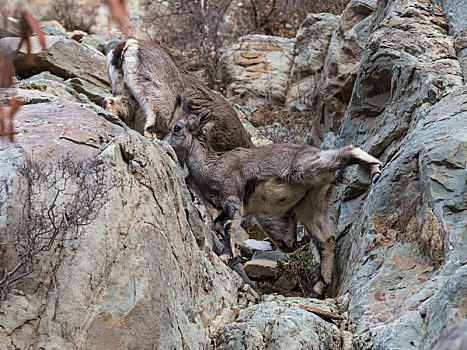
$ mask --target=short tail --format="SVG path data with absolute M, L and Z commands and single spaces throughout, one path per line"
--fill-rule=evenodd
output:
M 112 95 L 116 96 L 115 95 L 115 91 L 117 83 L 118 85 L 118 80 L 119 74 L 123 64 L 123 54 L 126 43 L 125 41 L 121 41 L 116 44 L 111 43 L 108 47 L 107 56 L 107 64 L 109 81 L 112 88 Z M 112 49 L 112 45 L 114 45 Z
M 112 57 L 110 62 L 112 66 L 113 66 L 117 69 L 119 69 L 122 67 L 123 59 L 123 50 L 127 42 L 123 41 L 117 44 L 112 51 Z

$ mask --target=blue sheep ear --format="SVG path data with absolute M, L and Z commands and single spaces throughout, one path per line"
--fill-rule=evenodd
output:
M 205 110 L 201 112 L 198 117 L 199 119 L 199 127 L 202 128 L 205 124 L 209 122 L 212 114 L 213 113 L 209 110 Z

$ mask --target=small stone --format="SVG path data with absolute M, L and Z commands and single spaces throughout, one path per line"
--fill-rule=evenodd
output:
M 104 54 L 105 54 L 106 48 L 106 44 L 105 37 L 101 35 L 93 34 L 92 35 L 88 35 L 83 37 L 80 42 L 84 45 L 91 47 Z
M 255 259 L 247 262 L 244 266 L 245 273 L 251 278 L 262 279 L 273 277 L 276 275 L 277 262 L 276 261 L 261 259 Z
M 59 22 L 55 20 L 50 20 L 52 21 L 43 21 L 39 24 L 41 24 L 41 28 L 44 32 L 45 33 L 49 35 L 59 35 L 66 36 L 66 30 L 63 25 Z
M 79 42 L 83 37 L 87 35 L 87 33 L 83 31 L 79 30 L 75 30 L 69 34 L 70 39 L 74 40 Z
M 305 110 L 307 107 L 307 105 L 300 103 L 296 104 L 294 107 L 297 111 L 301 111 L 300 112 Z
M 285 255 L 285 254 L 278 250 L 273 250 L 275 251 L 258 251 L 254 252 L 252 259 L 263 259 L 276 261 L 282 259 Z
M 241 244 L 240 249 L 242 253 L 248 256 L 252 256 L 253 253 L 257 251 L 267 251 L 272 249 L 272 246 L 270 242 L 264 241 L 259 241 L 252 239 L 247 239 Z

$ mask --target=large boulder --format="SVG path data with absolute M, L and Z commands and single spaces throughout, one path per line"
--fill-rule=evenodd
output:
M 344 236 L 337 243 L 339 293 L 350 293 L 351 299 L 349 307 L 351 330 L 358 334 L 356 342 L 360 348 L 371 348 L 372 344 L 379 349 L 405 348 L 410 349 L 429 349 L 444 329 L 450 326 L 459 318 L 467 316 L 465 297 L 467 290 L 465 283 L 467 269 L 462 264 L 466 254 L 466 225 L 464 220 L 467 207 L 465 200 L 466 186 L 465 160 L 467 156 L 467 87 L 462 87 L 449 94 L 436 104 L 424 118 L 418 123 L 386 167 L 382 177 L 356 216 L 355 223 L 345 228 Z M 401 333 L 407 334 L 405 338 L 397 337 Z
M 342 349 L 346 350 L 350 349 L 351 344 L 345 341 L 348 332 L 342 332 L 336 324 L 330 319 L 323 319 L 323 314 L 333 315 L 337 312 L 332 300 L 322 301 L 314 301 L 307 298 L 287 298 L 275 296 L 266 296 L 262 303 L 241 310 L 239 316 L 234 323 L 224 326 L 219 333 L 217 344 L 217 349 L 234 350 L 244 350 L 263 349 L 280 350 L 284 349 L 291 350 L 309 349 L 314 350 Z M 319 312 L 321 317 L 307 309 Z
M 0 179 L 2 195 L 0 203 L 0 237 L 2 245 L 2 272 L 9 271 L 18 263 L 20 251 L 39 239 L 49 239 L 53 221 L 58 229 L 54 244 L 33 256 L 31 272 L 7 289 L 1 284 L 4 299 L 0 304 L 0 347 L 4 349 L 33 348 L 56 349 L 84 348 L 89 349 L 167 348 L 208 349 L 210 342 L 209 335 L 223 325 L 234 320 L 240 289 L 244 298 L 249 293 L 249 300 L 256 300 L 236 273 L 223 264 L 213 252 L 207 238 L 210 233 L 193 207 L 181 173 L 178 169 L 172 149 L 162 142 L 147 140 L 135 132 L 109 122 L 91 110 L 76 103 L 58 99 L 51 103 L 37 103 L 21 107 L 15 118 L 15 143 L 0 142 Z M 29 221 L 36 214 L 49 212 L 35 224 Z M 37 240 L 25 241 L 25 234 Z M 24 225 L 35 230 L 23 230 Z M 85 180 L 86 171 L 92 175 Z
M 223 71 L 223 79 L 227 85 L 228 97 L 236 101 L 241 101 L 244 103 L 256 105 L 271 105 L 285 102 L 288 86 L 289 75 L 293 63 L 295 39 L 291 39 L 271 36 L 254 34 L 238 38 L 238 42 L 225 48 L 222 53 Z

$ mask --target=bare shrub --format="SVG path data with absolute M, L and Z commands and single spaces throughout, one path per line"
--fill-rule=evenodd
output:
M 273 106 L 266 106 L 255 111 L 248 120 L 260 131 L 261 135 L 269 139 L 275 143 L 306 143 L 307 138 L 307 134 L 309 130 L 309 112 L 305 111 L 301 112 L 297 111 L 292 111 L 284 109 L 276 110 L 269 108 Z
M 262 33 L 268 35 L 275 35 L 288 37 L 293 36 L 308 13 L 316 13 L 327 12 L 335 14 L 340 14 L 350 0 L 316 0 L 312 1 L 306 0 L 250 0 L 245 3 L 245 7 L 248 12 L 252 27 L 256 33 Z
M 220 55 L 219 51 L 229 33 L 225 28 L 221 28 L 224 22 L 226 14 L 234 0 L 175 0 L 170 2 L 164 1 L 148 1 L 143 7 L 148 16 L 144 20 L 144 28 L 149 40 L 156 42 L 169 48 L 172 54 L 180 66 L 188 70 L 201 72 L 200 77 L 212 88 L 220 89 L 219 68 Z
M 293 37 L 296 30 L 309 12 L 327 12 L 340 13 L 349 0 L 320 0 L 316 1 L 298 0 L 250 0 L 246 1 L 230 0 L 175 0 L 173 1 L 147 1 L 143 5 L 144 11 L 147 15 L 144 20 L 144 28 L 148 39 L 170 48 L 172 53 L 184 67 L 191 71 L 198 71 L 206 79 L 206 83 L 212 88 L 222 90 L 223 86 L 220 77 L 220 57 L 219 52 L 222 47 L 237 40 L 241 36 L 254 33 Z
M 16 205 L 7 207 L 6 197 L 12 189 L 12 182 L 5 179 L 0 180 L 0 195 L 4 200 L 0 202 L 0 215 L 8 212 L 8 224 L 0 236 L 0 259 L 2 263 L 0 267 L 0 298 L 4 299 L 13 284 L 34 271 L 36 262 L 42 252 L 51 250 L 57 242 L 63 244 L 66 240 L 77 239 L 80 233 L 80 228 L 89 224 L 95 219 L 99 211 L 108 201 L 108 191 L 119 184 L 114 177 L 108 175 L 108 165 L 99 159 L 75 161 L 70 153 L 52 164 L 29 160 L 19 167 L 18 193 L 10 193 L 15 199 Z
M 51 8 L 49 11 L 48 18 L 59 20 L 62 25 L 68 30 L 77 30 L 89 31 L 94 21 L 98 9 L 101 4 L 100 1 L 65 0 L 52 0 L 51 4 Z
M 279 274 L 284 274 L 294 282 L 296 282 L 301 293 L 305 297 L 309 296 L 313 286 L 318 278 L 319 270 L 319 264 L 311 251 L 300 251 L 302 250 L 289 254 L 288 254 L 282 259 L 278 260 L 278 265 Z

